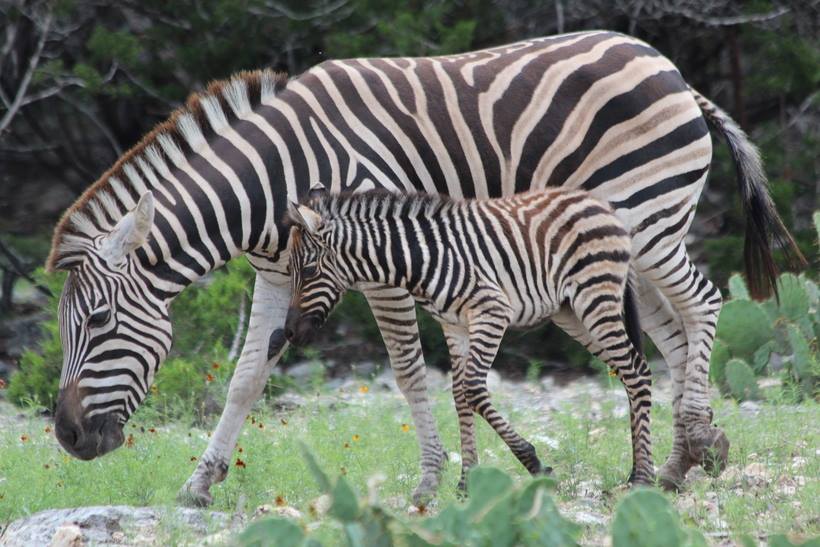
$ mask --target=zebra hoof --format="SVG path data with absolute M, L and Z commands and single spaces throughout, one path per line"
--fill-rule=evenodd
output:
M 714 427 L 710 427 L 710 436 L 701 446 L 698 460 L 706 472 L 711 476 L 716 477 L 720 475 L 727 465 L 730 443 L 726 435 L 721 429 Z
M 686 475 L 693 465 L 698 463 L 689 458 L 686 454 L 680 455 L 670 456 L 667 460 L 661 467 L 658 474 L 658 480 L 659 484 L 664 490 L 672 492 L 677 492 L 682 489 Z
M 179 504 L 188 507 L 193 507 L 200 508 L 210 506 L 213 500 L 208 488 L 197 488 L 196 486 L 186 483 L 180 490 L 177 495 L 177 500 Z

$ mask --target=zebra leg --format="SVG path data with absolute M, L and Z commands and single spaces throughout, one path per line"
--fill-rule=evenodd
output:
M 623 320 L 623 305 L 620 299 L 616 301 L 595 299 L 603 294 L 587 290 L 582 298 L 572 304 L 573 309 L 591 340 L 591 345 L 601 349 L 599 356 L 617 375 L 626 389 L 630 407 L 630 426 L 632 442 L 633 462 L 628 482 L 635 484 L 653 484 L 655 480 L 654 466 L 652 458 L 650 428 L 651 392 L 651 373 L 644 358 L 634 347 L 628 337 L 626 326 Z
M 412 495 L 414 504 L 419 505 L 427 501 L 436 493 L 440 480 L 441 471 L 445 461 L 445 454 L 431 410 L 426 381 L 426 370 L 419 335 L 414 301 L 404 289 L 387 287 L 367 288 L 362 287 L 363 292 L 370 306 L 383 338 L 395 376 L 397 385 L 409 404 L 416 429 L 417 440 L 420 448 L 422 478 Z
M 669 301 L 681 318 L 687 338 L 687 358 L 684 389 L 679 410 L 680 420 L 685 430 L 687 452 L 692 461 L 702 465 L 707 472 L 719 474 L 725 466 L 728 458 L 729 442 L 723 431 L 711 425 L 712 413 L 708 399 L 708 380 L 709 360 L 715 335 L 716 324 L 722 301 L 720 291 L 696 269 L 681 245 L 675 257 L 656 269 L 641 271 L 641 275 L 653 284 Z
M 467 402 L 474 412 L 480 414 L 505 442 L 516 457 L 532 475 L 540 474 L 546 471 L 537 456 L 534 446 L 518 434 L 492 404 L 486 382 L 488 373 L 496 355 L 504 333 L 509 323 L 509 312 L 504 305 L 493 306 L 471 311 L 468 329 L 470 346 L 462 382 L 466 390 Z M 494 296 L 484 293 L 481 299 L 485 302 Z
M 685 428 L 680 414 L 681 401 L 683 396 L 686 373 L 687 349 L 688 345 L 685 330 L 680 317 L 665 297 L 650 283 L 639 276 L 638 293 L 638 304 L 641 326 L 661 353 L 670 370 L 673 390 L 673 443 L 671 451 L 666 461 L 661 467 L 658 473 L 660 484 L 666 489 L 677 489 L 682 483 L 688 471 L 696 462 L 691 459 L 689 455 Z
M 248 330 L 242 351 L 231 381 L 226 404 L 216 429 L 210 439 L 208 447 L 200 458 L 195 471 L 178 492 L 178 500 L 185 505 L 206 506 L 213 501 L 209 490 L 210 486 L 225 479 L 239 433 L 252 406 L 260 396 L 273 367 L 288 345 L 282 331 L 291 294 L 289 279 L 284 276 L 271 276 L 267 279 L 257 272 Z
M 476 445 L 474 413 L 468 402 L 464 380 L 465 368 L 469 350 L 469 336 L 467 330 L 460 325 L 442 324 L 443 330 L 448 346 L 452 370 L 452 391 L 459 422 L 460 439 L 462 464 L 461 475 L 457 488 L 462 491 L 466 489 L 466 477 L 470 468 L 478 464 L 478 457 Z

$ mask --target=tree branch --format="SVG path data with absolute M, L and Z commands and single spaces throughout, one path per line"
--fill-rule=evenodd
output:
M 49 289 L 41 285 L 25 271 L 20 261 L 4 243 L 0 239 L 0 252 L 7 258 L 12 269 L 16 274 L 26 279 L 40 292 L 48 297 L 52 297 L 53 295 Z
M 21 81 L 14 99 L 8 109 L 6 113 L 0 121 L 0 135 L 6 129 L 21 106 L 34 72 L 38 65 L 51 23 L 53 13 L 49 10 L 46 15 L 42 27 L 42 32 L 32 56 L 29 61 L 28 67 Z
M 743 15 L 723 17 L 714 17 L 706 16 L 686 8 L 674 9 L 670 9 L 671 14 L 672 12 L 687 18 L 709 26 L 732 26 L 751 23 L 763 22 L 775 19 L 789 12 L 790 8 L 782 7 L 771 12 L 762 14 Z
M 71 106 L 76 110 L 85 116 L 99 129 L 111 146 L 114 152 L 116 157 L 121 156 L 123 152 L 113 133 L 109 129 L 92 111 L 65 95 L 58 95 L 58 98 Z

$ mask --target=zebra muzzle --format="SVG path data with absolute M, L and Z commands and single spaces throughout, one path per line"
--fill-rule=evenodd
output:
M 72 385 L 60 390 L 55 417 L 55 434 L 62 447 L 73 456 L 83 460 L 90 460 L 103 455 L 117 448 L 123 444 L 124 436 L 121 424 L 117 414 L 111 413 L 98 414 L 88 418 L 84 418 L 84 410 L 81 405 L 82 398 L 76 385 Z

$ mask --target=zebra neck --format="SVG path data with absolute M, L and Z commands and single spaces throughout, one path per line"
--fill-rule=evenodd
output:
M 333 239 L 336 253 L 339 257 L 351 285 L 358 283 L 376 283 L 406 289 L 416 297 L 431 298 L 433 277 L 432 270 L 442 263 L 442 255 L 446 246 L 436 242 L 434 232 L 445 238 L 446 228 L 441 218 L 425 219 L 389 215 L 384 217 L 370 219 L 346 220 L 345 235 L 337 234 Z

